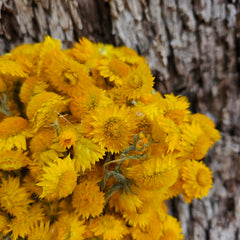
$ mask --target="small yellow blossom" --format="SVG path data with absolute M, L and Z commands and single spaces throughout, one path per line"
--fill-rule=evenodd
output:
M 70 156 L 69 156 L 64 159 L 60 159 L 60 158 L 55 159 L 56 162 L 50 163 L 49 162 L 48 166 L 43 167 L 44 173 L 41 180 L 37 185 L 42 186 L 43 190 L 43 191 L 40 197 L 43 198 L 45 197 L 50 200 L 59 199 L 66 197 L 72 193 L 77 183 L 77 173 L 75 170 L 74 163 Z
M 105 214 L 107 215 L 104 215 L 92 220 L 90 224 L 90 228 L 93 233 L 94 231 L 94 235 L 102 238 L 105 240 L 119 240 L 124 239 L 124 234 L 125 236 L 128 232 L 128 230 L 123 220 L 111 215 Z
M 54 223 L 53 230 L 56 231 L 57 236 L 56 237 L 55 239 L 59 240 L 63 240 L 67 239 L 72 240 L 84 240 L 83 235 L 85 232 L 85 228 L 87 227 L 83 224 L 84 222 L 78 218 L 80 216 L 74 213 L 71 214 L 65 213 L 59 218 L 57 222 Z
M 28 157 L 27 158 L 26 153 L 24 153 L 21 151 L 4 151 L 0 153 L 0 169 L 7 171 L 16 170 L 26 166 L 29 162 L 30 161 Z
M 181 174 L 183 182 L 183 186 L 182 186 L 186 194 L 189 198 L 201 198 L 207 196 L 207 195 L 209 191 L 211 187 L 212 189 L 212 174 L 209 168 L 201 162 L 196 161 L 192 160 L 194 161 L 188 161 L 183 168 Z
M 0 186 L 0 204 L 2 209 L 7 211 L 9 213 L 14 216 L 21 216 L 22 214 L 26 214 L 28 210 L 27 209 L 32 200 L 30 200 L 30 197 L 25 188 L 21 187 L 19 178 L 15 178 L 9 177 L 9 179 L 8 180 L 2 179 L 2 182 Z
M 168 215 L 166 219 L 164 220 L 163 225 L 163 235 L 158 239 L 161 240 L 179 240 L 183 239 L 183 236 L 181 232 L 182 230 L 179 222 L 173 217 L 169 215 Z
M 73 207 L 75 207 L 79 214 L 80 215 L 84 218 L 89 218 L 90 216 L 95 217 L 99 216 L 102 212 L 104 207 L 105 200 L 104 197 L 104 193 L 100 191 L 99 187 L 96 182 L 92 181 L 85 182 L 85 181 L 79 184 L 78 184 L 73 193 L 72 203 Z

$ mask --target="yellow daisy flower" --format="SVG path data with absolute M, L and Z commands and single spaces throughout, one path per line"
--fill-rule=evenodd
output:
M 126 78 L 123 79 L 123 83 L 120 92 L 124 95 L 129 99 L 137 100 L 138 99 L 143 95 L 147 93 L 151 93 L 153 89 L 153 82 L 154 78 L 152 77 L 151 72 L 146 62 L 141 60 L 141 64 L 140 64 L 128 74 Z
M 216 141 L 220 140 L 221 136 L 218 130 L 216 129 L 215 128 L 215 123 L 209 118 L 205 115 L 198 113 L 191 115 L 191 119 L 192 123 L 193 121 L 200 125 L 201 129 L 205 132 L 212 141 L 214 143 Z
M 85 232 L 86 226 L 82 223 L 85 223 L 83 221 L 79 219 L 79 215 L 78 215 L 74 213 L 70 214 L 69 213 L 65 213 L 61 215 L 57 222 L 55 222 L 53 227 L 54 231 L 56 231 L 57 236 L 55 239 L 59 240 L 63 240 L 67 239 L 72 240 L 83 240 L 84 238 L 83 236 Z
M 33 71 L 34 71 L 36 62 L 36 48 L 38 44 L 23 44 L 16 47 L 12 50 L 10 52 L 10 59 L 20 64 L 25 72 L 29 74 Z
M 126 169 L 126 176 L 134 180 L 135 183 L 139 186 L 144 187 L 147 189 L 155 189 L 163 187 L 169 187 L 173 185 L 176 181 L 178 176 L 178 171 L 175 158 L 174 155 L 168 154 L 167 156 L 157 157 L 151 158 L 141 163 L 130 167 Z
M 139 198 L 137 194 L 133 193 L 125 192 L 124 190 L 121 194 L 119 191 L 116 191 L 111 197 L 109 201 L 110 207 L 114 207 L 116 212 L 121 212 L 123 213 L 125 211 L 133 212 L 137 212 L 137 209 L 141 208 L 143 204 L 143 203 Z M 133 191 L 132 188 L 131 191 Z
M 42 186 L 43 190 L 43 191 L 40 197 L 43 198 L 45 197 L 50 200 L 59 199 L 66 197 L 72 193 L 77 183 L 77 173 L 74 166 L 74 162 L 69 156 L 63 159 L 58 158 L 52 163 L 48 163 L 48 166 L 44 166 L 43 169 L 45 173 L 42 176 L 42 177 L 41 181 L 36 185 L 41 186 Z
M 165 117 L 173 120 L 176 125 L 180 125 L 185 122 L 187 122 L 190 115 L 190 111 L 188 109 L 190 104 L 188 100 L 185 96 L 175 96 L 172 94 L 167 94 L 163 96 L 166 97 L 159 100 L 159 106 L 161 110 L 161 112 L 164 116 Z
M 136 51 L 125 46 L 120 46 L 122 47 L 115 47 L 113 50 L 113 54 L 120 60 L 129 64 L 138 64 L 141 60 L 142 62 L 144 58 L 138 55 Z
M 26 150 L 26 131 L 29 125 L 27 120 L 23 118 L 13 116 L 15 117 L 8 117 L 3 120 L 0 124 L 0 149 L 3 150 L 10 150 L 16 147 L 17 149 L 21 150 Z
M 12 215 L 17 216 L 17 217 L 23 215 L 21 214 L 27 213 L 27 209 L 29 205 L 29 204 L 33 201 L 28 198 L 30 197 L 25 188 L 21 187 L 19 178 L 15 178 L 9 177 L 9 179 L 8 180 L 2 179 L 2 182 L 0 186 L 0 204 L 2 209 L 6 211 Z
M 40 221 L 38 224 L 33 226 L 30 231 L 28 235 L 28 240 L 55 240 L 56 238 L 54 230 L 51 228 L 50 223 L 49 221 Z
M 180 143 L 181 139 L 181 132 L 179 127 L 172 119 L 166 118 L 162 116 L 156 116 L 156 118 L 154 121 L 153 134 L 153 139 L 157 141 L 164 139 L 164 141 L 168 146 L 168 152 L 173 152 L 177 147 Z
M 57 118 L 59 113 L 64 110 L 68 101 L 66 100 L 61 96 L 53 92 L 49 92 L 45 91 L 32 97 L 27 106 L 26 113 L 28 118 L 33 124 L 36 130 L 43 126 L 44 125 L 52 124 Z
M 194 121 L 190 124 L 185 124 L 181 126 L 181 130 L 182 132 L 181 137 L 181 141 L 177 148 L 181 153 L 179 154 L 182 156 L 189 159 L 194 159 L 199 160 L 203 158 L 206 154 L 208 150 L 213 144 L 214 143 L 210 137 L 209 137 L 207 132 L 205 133 L 198 123 Z
M 98 89 L 98 88 L 94 88 L 92 89 L 86 93 L 79 96 L 79 94 L 73 95 L 70 103 L 69 104 L 70 109 L 72 114 L 78 118 L 82 118 L 87 115 L 92 114 L 92 113 L 98 106 L 104 107 L 109 105 L 113 103 L 112 102 L 111 99 L 107 97 L 105 92 Z
M 92 86 L 93 86 L 94 82 L 92 78 L 89 76 L 89 73 L 85 65 L 83 65 L 72 59 L 61 51 L 54 51 L 51 56 L 51 62 L 46 68 L 45 72 L 49 80 L 51 85 L 52 85 L 58 90 L 64 94 L 72 95 L 72 91 L 77 87 L 75 86 L 81 86 L 82 88 L 86 88 Z
M 7 171 L 16 170 L 26 166 L 29 162 L 30 161 L 29 158 L 25 155 L 28 153 L 24 153 L 21 151 L 3 151 L 1 152 L 0 153 L 0 169 Z
M 107 214 L 94 219 L 90 222 L 90 228 L 93 233 L 94 231 L 94 235 L 100 237 L 104 239 L 102 240 L 119 240 L 124 239 L 124 235 L 128 234 L 128 229 L 122 219 L 115 217 L 115 216 Z
M 90 216 L 94 217 L 98 216 L 102 213 L 104 206 L 105 201 L 104 194 L 104 193 L 100 191 L 99 187 L 96 182 L 92 181 L 85 181 L 79 184 L 78 184 L 73 193 L 72 202 L 73 207 L 75 207 L 78 212 L 82 217 L 86 219 L 90 217 Z
M 56 136 L 56 130 L 52 128 L 41 128 L 43 129 L 39 129 L 39 130 L 37 133 L 30 141 L 29 147 L 31 152 L 34 153 L 39 154 L 50 149 L 50 147 L 53 143 L 54 139 Z
M 38 81 L 36 76 L 32 75 L 34 76 L 29 76 L 23 83 L 20 90 L 19 96 L 22 103 L 27 104 L 33 95 L 39 94 L 40 93 L 47 89 L 48 85 L 47 83 L 40 81 Z
M 59 144 L 65 148 L 67 148 L 69 149 L 73 144 L 74 146 L 77 140 L 78 136 L 78 134 L 76 128 L 72 125 L 67 125 L 63 127 L 62 128 L 60 131 L 59 140 Z
M 146 239 L 150 240 L 154 240 L 159 239 L 162 234 L 162 224 L 158 214 L 154 214 L 151 219 L 149 225 L 145 226 L 147 227 L 142 227 L 142 228 L 138 226 L 131 228 L 130 229 L 131 235 L 134 240 L 146 240 Z
M 117 86 L 121 86 L 123 82 L 123 79 L 126 78 L 130 71 L 130 67 L 125 63 L 116 58 L 111 58 L 113 59 L 104 59 L 100 61 L 100 65 L 101 64 L 98 68 L 99 72 L 100 70 L 100 75 L 104 77 L 104 78 L 108 78 L 108 79 L 110 83 L 114 83 Z
M 183 181 L 183 186 L 182 186 L 187 196 L 191 198 L 201 198 L 207 196 L 207 195 L 209 191 L 212 187 L 212 174 L 210 170 L 206 165 L 201 162 L 195 161 L 188 161 L 183 168 L 181 172 L 181 176 Z
M 92 136 L 92 141 L 99 144 L 103 148 L 107 148 L 108 151 L 112 152 L 118 152 L 124 150 L 133 140 L 134 132 L 136 125 L 135 120 L 135 116 L 132 111 L 128 108 L 124 106 L 120 108 L 114 105 L 106 108 L 100 108 L 96 110 L 92 116 L 93 120 L 90 124 L 94 129 L 88 134 L 91 138 Z
M 163 223 L 163 235 L 158 239 L 161 240 L 179 240 L 183 239 L 182 230 L 179 222 L 173 217 L 169 215 L 167 215 L 167 216 Z
M 30 233 L 32 228 L 37 225 L 39 221 L 43 221 L 45 220 L 44 217 L 43 210 L 40 205 L 41 204 L 36 204 L 29 207 L 28 212 L 25 212 L 21 217 L 13 218 L 10 223 L 9 225 L 10 227 L 10 231 L 12 231 L 12 238 L 15 240 L 19 237 L 17 236 L 24 238 Z
M 81 137 L 78 140 L 76 143 L 73 148 L 74 152 L 74 157 L 75 167 L 77 171 L 81 171 L 83 172 L 87 169 L 91 169 L 91 165 L 93 165 L 101 159 L 102 159 L 105 154 L 105 151 L 98 145 L 94 143 L 89 139 Z
M 142 207 L 137 208 L 137 211 L 135 212 L 125 211 L 123 214 L 124 219 L 132 226 L 134 227 L 138 226 L 141 228 L 148 226 L 153 216 L 156 212 L 155 210 L 149 202 L 143 202 L 143 203 Z
M 99 59 L 100 55 L 101 55 L 99 50 L 96 45 L 86 38 L 85 37 L 81 37 L 83 38 L 79 39 L 79 43 L 75 43 L 74 46 L 71 51 L 71 56 L 72 54 L 74 58 L 81 63 L 85 63 L 90 60 L 93 59 Z M 95 65 L 89 64 L 86 65 L 91 65 L 88 67 L 92 67 Z
M 7 79 L 11 81 L 22 79 L 27 77 L 27 75 L 24 71 L 21 65 L 17 62 L 12 61 L 10 60 L 4 59 L 0 59 L 0 76 L 1 76 L 5 79 Z

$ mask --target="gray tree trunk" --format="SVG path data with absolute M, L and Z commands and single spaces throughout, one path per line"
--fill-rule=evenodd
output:
M 211 149 L 205 160 L 210 167 L 214 174 L 214 186 L 208 197 L 202 200 L 196 200 L 190 205 L 184 203 L 181 197 L 169 203 L 172 214 L 178 217 L 181 221 L 185 239 L 192 240 L 240 240 L 240 98 L 240 4 L 238 0 L 104 0 L 0 0 L 0 54 L 7 52 L 15 46 L 22 43 L 41 41 L 47 35 L 60 39 L 65 47 L 69 47 L 82 36 L 88 37 L 90 40 L 118 45 L 127 45 L 146 57 L 156 79 L 155 87 L 162 93 L 167 93 L 171 92 L 187 96 L 191 102 L 193 112 L 201 112 L 214 120 L 222 135 L 222 140 Z

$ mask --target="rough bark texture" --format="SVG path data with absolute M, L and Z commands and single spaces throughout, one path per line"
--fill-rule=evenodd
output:
M 240 234 L 240 116 L 240 4 L 238 0 L 133 0 L 4 0 L 0 0 L 0 53 L 4 53 L 20 43 L 42 41 L 47 34 L 59 39 L 64 43 L 64 47 L 70 47 L 80 36 L 85 36 L 95 41 L 100 41 L 117 45 L 126 45 L 137 50 L 141 54 L 145 56 L 156 78 L 156 88 L 163 93 L 173 92 L 177 94 L 186 95 L 192 103 L 192 111 L 200 112 L 205 114 L 214 120 L 222 135 L 222 139 L 209 153 L 205 160 L 210 167 L 214 174 L 214 186 L 208 197 L 202 200 L 193 201 L 192 205 L 188 205 L 180 198 L 170 202 L 172 213 L 181 220 L 185 239 L 192 240 L 208 239 L 213 240 L 240 240 Z

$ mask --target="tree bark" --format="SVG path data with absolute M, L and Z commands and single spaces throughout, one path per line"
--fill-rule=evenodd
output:
M 47 35 L 60 39 L 65 47 L 71 47 L 82 35 L 93 41 L 109 43 L 116 45 L 127 45 L 146 57 L 155 77 L 155 87 L 162 93 L 171 93 L 185 95 L 191 100 L 191 111 L 204 113 L 215 122 L 217 127 L 221 131 L 222 139 L 210 151 L 205 159 L 213 172 L 214 178 L 214 185 L 209 195 L 202 200 L 194 200 L 191 205 L 185 204 L 181 197 L 169 203 L 171 213 L 180 219 L 186 240 L 240 240 L 240 107 L 240 7 L 239 0 L 201 0 L 197 1 L 187 0 L 70 0 L 0 0 L 0 54 L 5 53 L 19 44 L 40 41 Z

